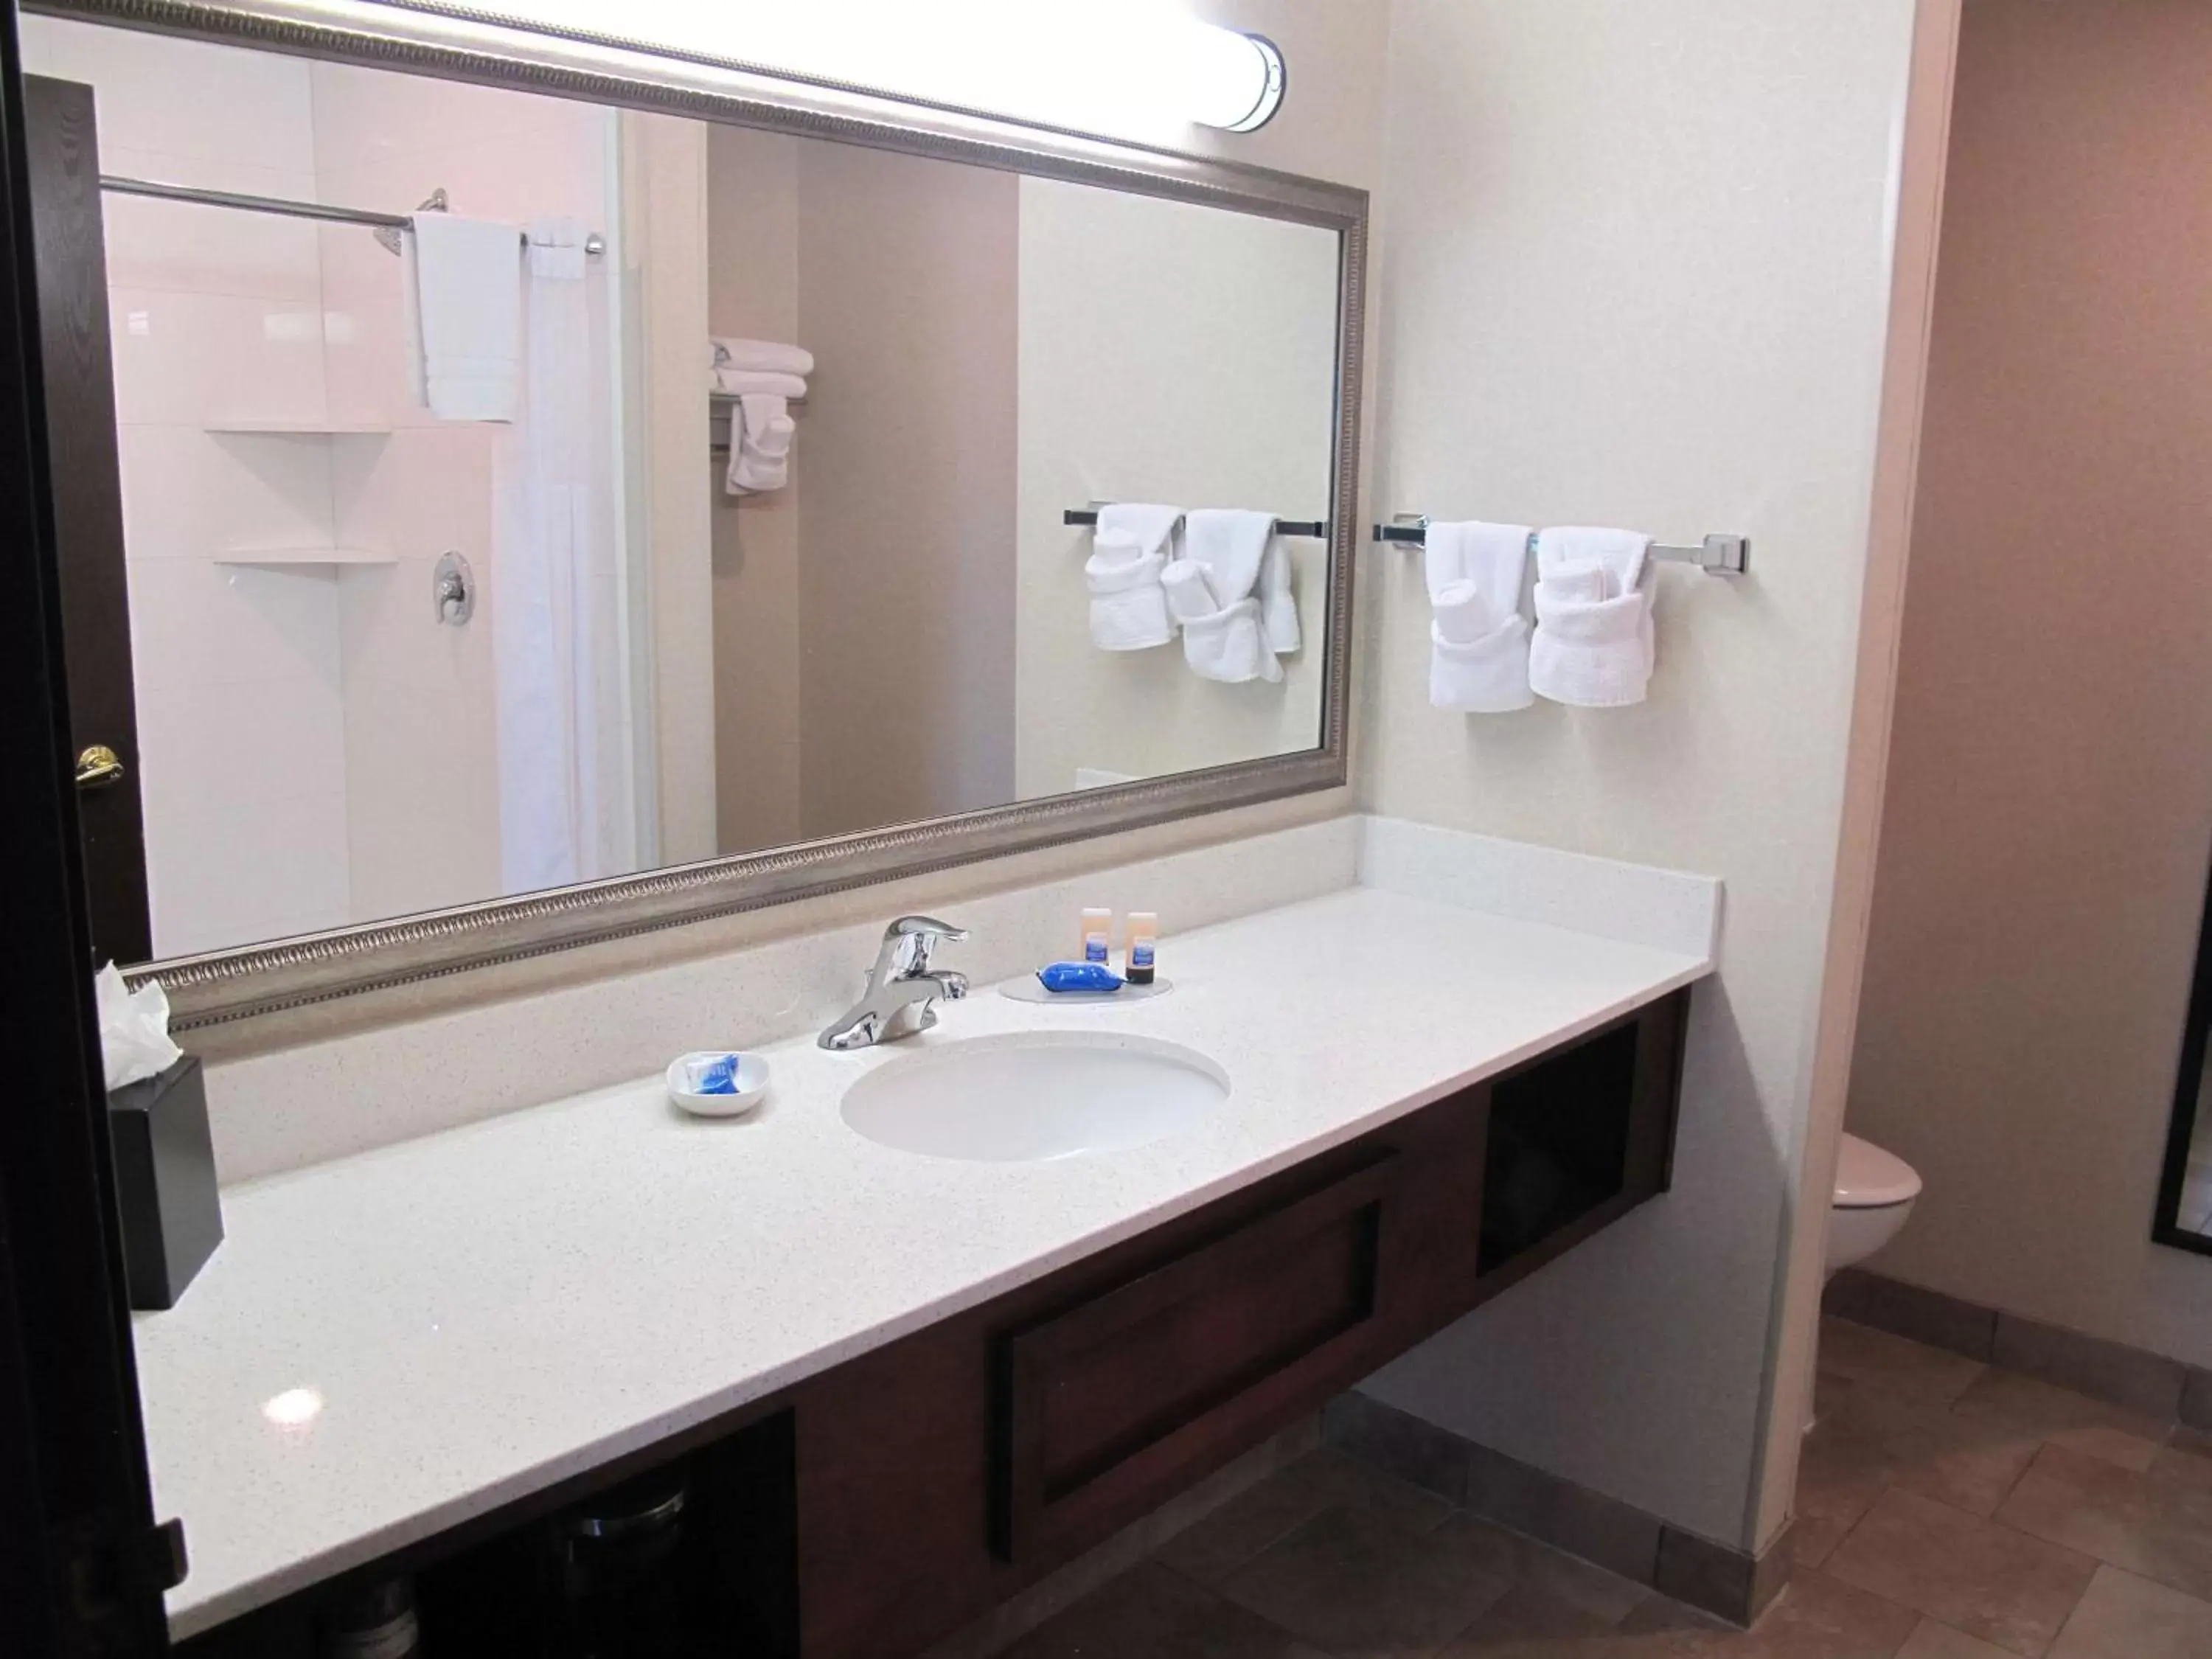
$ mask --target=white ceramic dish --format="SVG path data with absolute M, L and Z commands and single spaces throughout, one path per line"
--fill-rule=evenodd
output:
M 671 1063 L 665 1073 L 666 1088 L 672 1102 L 685 1111 L 698 1116 L 724 1118 L 740 1116 L 753 1109 L 767 1097 L 770 1071 L 766 1059 L 757 1054 L 731 1051 L 700 1051 L 684 1054 Z M 732 1056 L 738 1060 L 735 1094 L 703 1094 L 696 1087 L 705 1070 L 714 1063 Z

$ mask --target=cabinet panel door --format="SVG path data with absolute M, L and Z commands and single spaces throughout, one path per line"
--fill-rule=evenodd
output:
M 1000 1359 L 998 1549 L 1011 1561 L 1052 1553 L 1096 1531 L 1099 1516 L 1152 1492 L 1163 1498 L 1208 1463 L 1223 1441 L 1241 1441 L 1371 1346 L 1383 1300 L 1382 1267 L 1398 1158 L 1383 1152 L 1355 1172 L 1130 1282 L 1085 1300 L 1003 1338 Z

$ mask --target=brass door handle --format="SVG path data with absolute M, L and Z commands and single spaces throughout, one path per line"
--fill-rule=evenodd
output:
M 74 777 L 76 786 L 81 788 L 103 787 L 120 781 L 126 770 L 117 754 L 106 744 L 94 744 L 84 749 L 76 758 Z

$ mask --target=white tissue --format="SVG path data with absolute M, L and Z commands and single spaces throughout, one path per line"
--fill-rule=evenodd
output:
M 135 993 L 128 991 L 120 971 L 111 963 L 95 975 L 96 1003 L 106 1087 L 110 1091 L 163 1073 L 181 1057 L 181 1051 L 168 1036 L 169 1003 L 159 982 L 150 982 Z

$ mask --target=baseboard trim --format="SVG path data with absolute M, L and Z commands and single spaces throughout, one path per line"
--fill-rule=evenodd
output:
M 1858 1268 L 1845 1268 L 1830 1281 L 1823 1301 L 1825 1313 L 2027 1375 L 2154 1418 L 2212 1432 L 2212 1372 L 2154 1352 L 1982 1305 Z
M 1323 1442 L 1489 1520 L 1740 1626 L 1749 1626 L 1780 1592 L 1790 1573 L 1788 1528 L 1757 1555 L 1683 1531 L 1636 1508 L 1518 1461 L 1356 1391 L 1330 1402 L 1322 1413 Z

